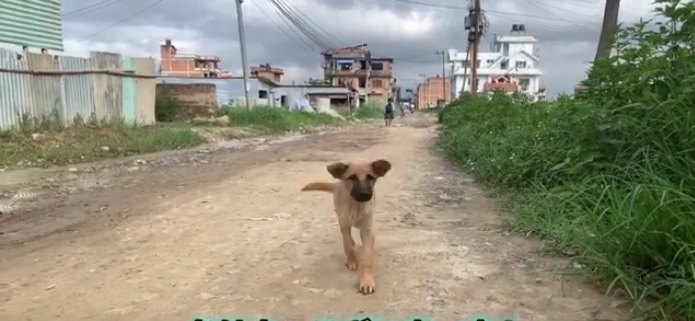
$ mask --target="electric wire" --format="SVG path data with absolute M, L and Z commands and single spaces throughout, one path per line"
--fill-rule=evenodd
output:
M 83 41 L 91 38 L 95 36 L 111 29 L 138 16 L 146 11 L 163 2 L 167 0 L 157 0 L 152 3 L 148 5 L 128 16 L 112 24 L 107 27 L 96 32 L 92 33 L 85 37 L 80 40 L 84 40 Z

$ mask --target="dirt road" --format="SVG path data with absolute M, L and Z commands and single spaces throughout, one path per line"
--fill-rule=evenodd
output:
M 437 157 L 432 146 L 437 132 L 430 117 L 410 114 L 400 126 L 386 129 L 376 125 L 361 125 L 342 131 L 274 141 L 255 140 L 252 145 L 207 149 L 101 166 L 84 166 L 47 174 L 32 186 L 4 186 L 6 211 L 0 218 L 0 320 L 192 320 L 194 316 L 269 316 L 278 320 L 311 320 L 319 316 L 346 318 L 362 312 L 394 320 L 421 314 L 439 320 L 461 320 L 469 315 L 516 316 L 523 320 L 619 320 L 623 314 L 613 308 L 615 301 L 562 272 L 567 262 L 537 255 L 538 242 L 506 232 L 492 201 L 465 175 Z M 376 294 L 364 296 L 357 292 L 357 275 L 345 269 L 341 241 L 329 194 L 298 192 L 305 182 L 330 178 L 324 166 L 334 160 L 387 157 L 395 167 L 377 186 Z

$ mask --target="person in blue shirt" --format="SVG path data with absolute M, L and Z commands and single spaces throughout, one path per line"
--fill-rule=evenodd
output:
M 392 121 L 395 117 L 394 112 L 393 99 L 389 98 L 387 103 L 385 107 L 384 113 L 385 125 L 386 127 L 391 126 Z

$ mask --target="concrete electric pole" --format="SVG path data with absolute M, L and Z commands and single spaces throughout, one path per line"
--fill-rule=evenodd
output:
M 602 27 L 594 61 L 594 63 L 601 59 L 610 57 L 613 43 L 615 38 L 615 33 L 617 28 L 619 13 L 620 0 L 606 0 Z
M 422 102 L 423 107 L 425 104 L 425 100 L 429 100 L 429 91 L 427 86 L 426 85 L 427 81 L 426 78 L 426 74 L 422 73 L 418 74 L 423 78 L 422 85 L 421 84 L 422 92 L 421 97 L 419 97 L 418 102 L 420 105 L 420 99 Z M 419 93 L 418 93 L 419 95 L 421 94 Z
M 446 103 L 448 99 L 447 100 L 446 87 L 446 81 L 445 83 L 446 77 L 446 52 L 444 51 L 438 51 L 434 54 L 441 55 L 442 57 L 442 87 L 443 91 L 442 92 L 444 103 Z
M 241 54 L 243 73 L 243 78 L 245 97 L 245 106 L 247 111 L 250 111 L 251 107 L 250 91 L 249 84 L 249 73 L 250 73 L 247 59 L 246 44 L 242 6 L 243 0 L 235 0 L 236 4 L 238 25 L 239 39 Z
M 481 33 L 481 7 L 480 0 L 475 0 L 473 11 L 473 17 L 472 21 L 473 25 L 473 40 L 469 35 L 469 41 L 472 40 L 472 51 L 471 74 L 471 93 L 476 96 L 478 88 L 477 71 L 478 67 L 477 63 L 478 59 L 479 42 Z

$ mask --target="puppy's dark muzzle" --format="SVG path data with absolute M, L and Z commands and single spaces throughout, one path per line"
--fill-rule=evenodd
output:
M 367 202 L 371 200 L 373 195 L 371 192 L 362 192 L 352 190 L 351 195 L 355 201 L 360 202 Z

